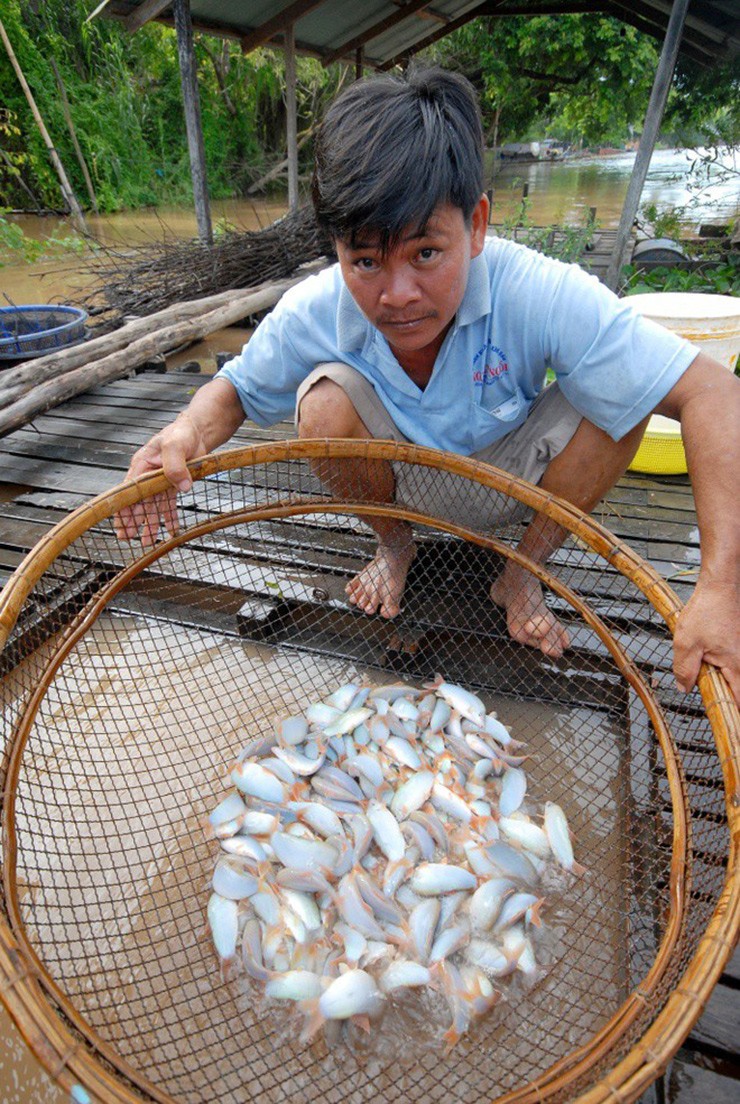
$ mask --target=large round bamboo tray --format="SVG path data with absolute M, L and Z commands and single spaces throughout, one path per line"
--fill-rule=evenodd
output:
M 116 539 L 115 513 L 165 488 L 161 473 L 113 489 L 68 516 L 26 557 L 0 596 L 3 742 L 3 896 L 0 917 L 0 996 L 45 1069 L 77 1100 L 195 1104 L 258 1101 L 415 1102 L 493 1099 L 513 1104 L 580 1100 L 581 1104 L 635 1100 L 661 1072 L 700 1014 L 738 935 L 739 734 L 737 713 L 721 675 L 703 668 L 699 692 L 680 696 L 670 678 L 671 634 L 682 606 L 668 586 L 631 550 L 575 508 L 493 468 L 432 450 L 383 442 L 302 441 L 228 451 L 193 463 L 194 488 L 176 499 L 179 530 L 147 548 Z M 437 671 L 476 690 L 528 744 L 530 791 L 565 807 L 587 875 L 551 909 L 559 941 L 557 962 L 539 985 L 478 1026 L 446 1056 L 407 1046 L 403 1056 L 361 1058 L 287 1038 L 278 1014 L 252 1003 L 241 979 L 222 981 L 204 919 L 215 846 L 202 830 L 205 816 L 225 790 L 224 777 L 246 736 L 351 678 L 419 683 Z M 418 548 L 401 615 L 393 622 L 351 611 L 343 597 L 345 581 L 373 551 L 369 519 L 392 515 L 413 524 Z M 538 575 L 553 608 L 568 626 L 573 647 L 557 662 L 511 642 L 487 594 L 489 580 L 509 557 Z M 514 512 L 534 511 L 565 527 L 567 542 L 545 569 L 516 552 L 522 517 L 491 535 L 491 503 Z M 393 463 L 397 502 L 376 503 L 350 488 L 365 464 Z M 338 472 L 350 492 L 334 499 L 317 476 L 336 482 Z

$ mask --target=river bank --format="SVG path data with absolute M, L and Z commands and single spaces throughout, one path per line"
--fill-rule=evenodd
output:
M 594 207 L 598 225 L 606 230 L 617 226 L 635 156 L 631 151 L 602 156 L 592 155 L 569 157 L 559 161 L 503 164 L 490 177 L 493 187 L 492 223 L 499 224 L 525 216 L 534 226 L 581 225 Z M 652 159 L 640 206 L 654 205 L 660 211 L 674 209 L 688 236 L 694 233 L 703 222 L 729 223 L 740 217 L 740 157 L 728 156 L 710 172 L 704 188 L 700 189 L 696 157 L 688 151 L 657 150 Z M 91 285 L 84 254 L 66 254 L 32 264 L 24 263 L 17 254 L 7 252 L 0 257 L 0 297 L 17 302 L 49 302 L 78 297 Z M 195 214 L 189 207 L 160 207 L 121 212 L 88 218 L 95 248 L 115 252 L 145 244 L 196 236 Z M 256 230 L 268 225 L 287 210 L 285 200 L 279 196 L 266 200 L 234 199 L 212 203 L 214 229 Z M 41 241 L 70 235 L 69 219 L 54 216 L 20 215 L 7 217 L 31 239 Z M 522 198 L 525 188 L 528 195 L 523 209 Z

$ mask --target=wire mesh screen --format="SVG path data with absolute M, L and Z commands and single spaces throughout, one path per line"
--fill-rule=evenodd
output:
M 2 654 L 6 771 L 4 859 L 4 912 L 14 939 L 42 982 L 43 1000 L 80 1033 L 88 1049 L 127 1095 L 106 1098 L 183 1101 L 441 1101 L 497 1098 L 571 1100 L 610 1071 L 653 1023 L 696 951 L 722 893 L 729 842 L 719 761 L 699 694 L 678 695 L 670 677 L 671 637 L 661 616 L 631 579 L 613 568 L 577 528 L 554 554 L 546 602 L 567 628 L 571 646 L 555 659 L 514 642 L 489 592 L 532 514 L 513 493 L 484 484 L 475 464 L 442 472 L 412 461 L 402 447 L 358 458 L 317 450 L 308 460 L 288 444 L 247 453 L 240 467 L 213 458 L 190 493 L 178 497 L 179 533 L 145 550 L 114 535 L 115 494 L 77 525 L 28 594 Z M 229 789 L 228 772 L 243 744 L 347 683 L 420 685 L 437 674 L 474 690 L 525 745 L 530 794 L 564 808 L 586 873 L 546 901 L 547 974 L 531 991 L 515 984 L 506 1003 L 476 1024 L 446 1056 L 409 1035 L 375 1040 L 363 1050 L 298 1041 L 282 1007 L 260 1000 L 243 971 L 223 980 L 205 919 L 217 844 L 206 830 L 208 814 Z M 345 586 L 375 554 L 374 522 L 395 512 L 412 530 L 415 549 L 398 617 L 369 616 L 348 604 Z M 396 504 L 376 504 L 364 489 L 370 464 L 393 462 Z M 343 500 L 326 489 L 342 480 Z

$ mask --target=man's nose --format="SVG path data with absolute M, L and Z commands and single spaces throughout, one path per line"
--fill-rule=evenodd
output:
M 420 299 L 420 292 L 414 271 L 410 265 L 391 265 L 386 269 L 384 282 L 381 294 L 381 301 L 384 306 L 397 309 L 408 305 Z

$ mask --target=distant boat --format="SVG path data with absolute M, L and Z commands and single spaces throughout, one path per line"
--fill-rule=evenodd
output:
M 561 144 L 552 139 L 545 139 L 527 142 L 510 142 L 499 148 L 500 157 L 505 160 L 530 161 L 555 160 L 563 158 L 566 153 L 565 147 Z

